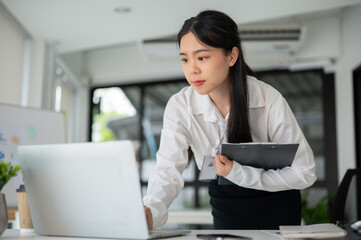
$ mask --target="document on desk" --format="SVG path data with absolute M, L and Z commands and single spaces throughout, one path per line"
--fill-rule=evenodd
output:
M 275 143 L 271 142 L 258 142 L 256 143 L 252 142 L 250 143 L 228 143 L 222 144 L 221 154 L 227 156 L 228 159 L 236 161 L 242 165 L 266 169 L 264 170 L 273 169 L 280 169 L 291 165 L 293 161 L 299 145 L 298 143 L 282 144 Z M 218 184 L 223 185 L 231 184 L 231 182 L 226 179 L 222 177 L 218 177 Z
M 347 235 L 347 231 L 331 223 L 324 223 L 322 224 L 301 225 L 287 226 L 280 226 L 280 232 L 283 238 L 293 239 L 300 238 L 332 238 L 343 237 Z

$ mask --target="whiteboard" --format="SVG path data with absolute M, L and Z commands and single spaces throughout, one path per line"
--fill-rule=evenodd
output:
M 19 164 L 16 150 L 18 145 L 29 145 L 62 143 L 66 143 L 65 130 L 65 117 L 60 113 L 32 108 L 28 108 L 10 105 L 0 104 L 0 157 L 6 162 L 10 161 L 14 166 Z M 23 184 L 23 178 L 20 172 L 16 177 L 14 177 L 5 185 L 1 191 L 5 196 L 8 207 L 17 207 L 17 195 L 16 190 L 20 184 Z

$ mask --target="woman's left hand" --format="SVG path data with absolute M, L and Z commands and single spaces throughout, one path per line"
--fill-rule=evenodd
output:
M 224 177 L 228 175 L 231 170 L 233 166 L 233 161 L 228 159 L 226 156 L 222 155 L 216 155 L 215 157 L 215 161 L 216 171 L 217 175 L 222 176 Z

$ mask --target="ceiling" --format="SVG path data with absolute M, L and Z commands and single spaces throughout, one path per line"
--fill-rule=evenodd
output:
M 280 22 L 284 21 L 297 23 L 299 19 L 314 18 L 323 14 L 333 12 L 353 5 L 360 4 L 361 0 L 249 0 L 153 0 L 34 0 L 0 0 L 10 14 L 14 16 L 32 38 L 45 40 L 56 43 L 58 53 L 68 53 L 105 47 L 130 42 L 140 42 L 145 40 L 162 38 L 175 35 L 185 19 L 195 15 L 200 11 L 206 9 L 214 9 L 226 12 L 239 24 L 245 25 L 255 23 Z M 123 11 L 123 13 L 119 13 L 115 10 Z

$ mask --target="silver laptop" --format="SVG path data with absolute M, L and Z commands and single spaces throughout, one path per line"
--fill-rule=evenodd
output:
M 107 238 L 144 239 L 178 236 L 189 233 L 189 230 L 159 230 L 153 233 L 149 233 L 143 206 L 137 165 L 133 146 L 130 141 L 116 141 L 100 143 L 84 143 L 18 146 L 18 153 L 19 161 L 22 167 L 22 171 L 34 228 L 37 234 L 46 235 Z

